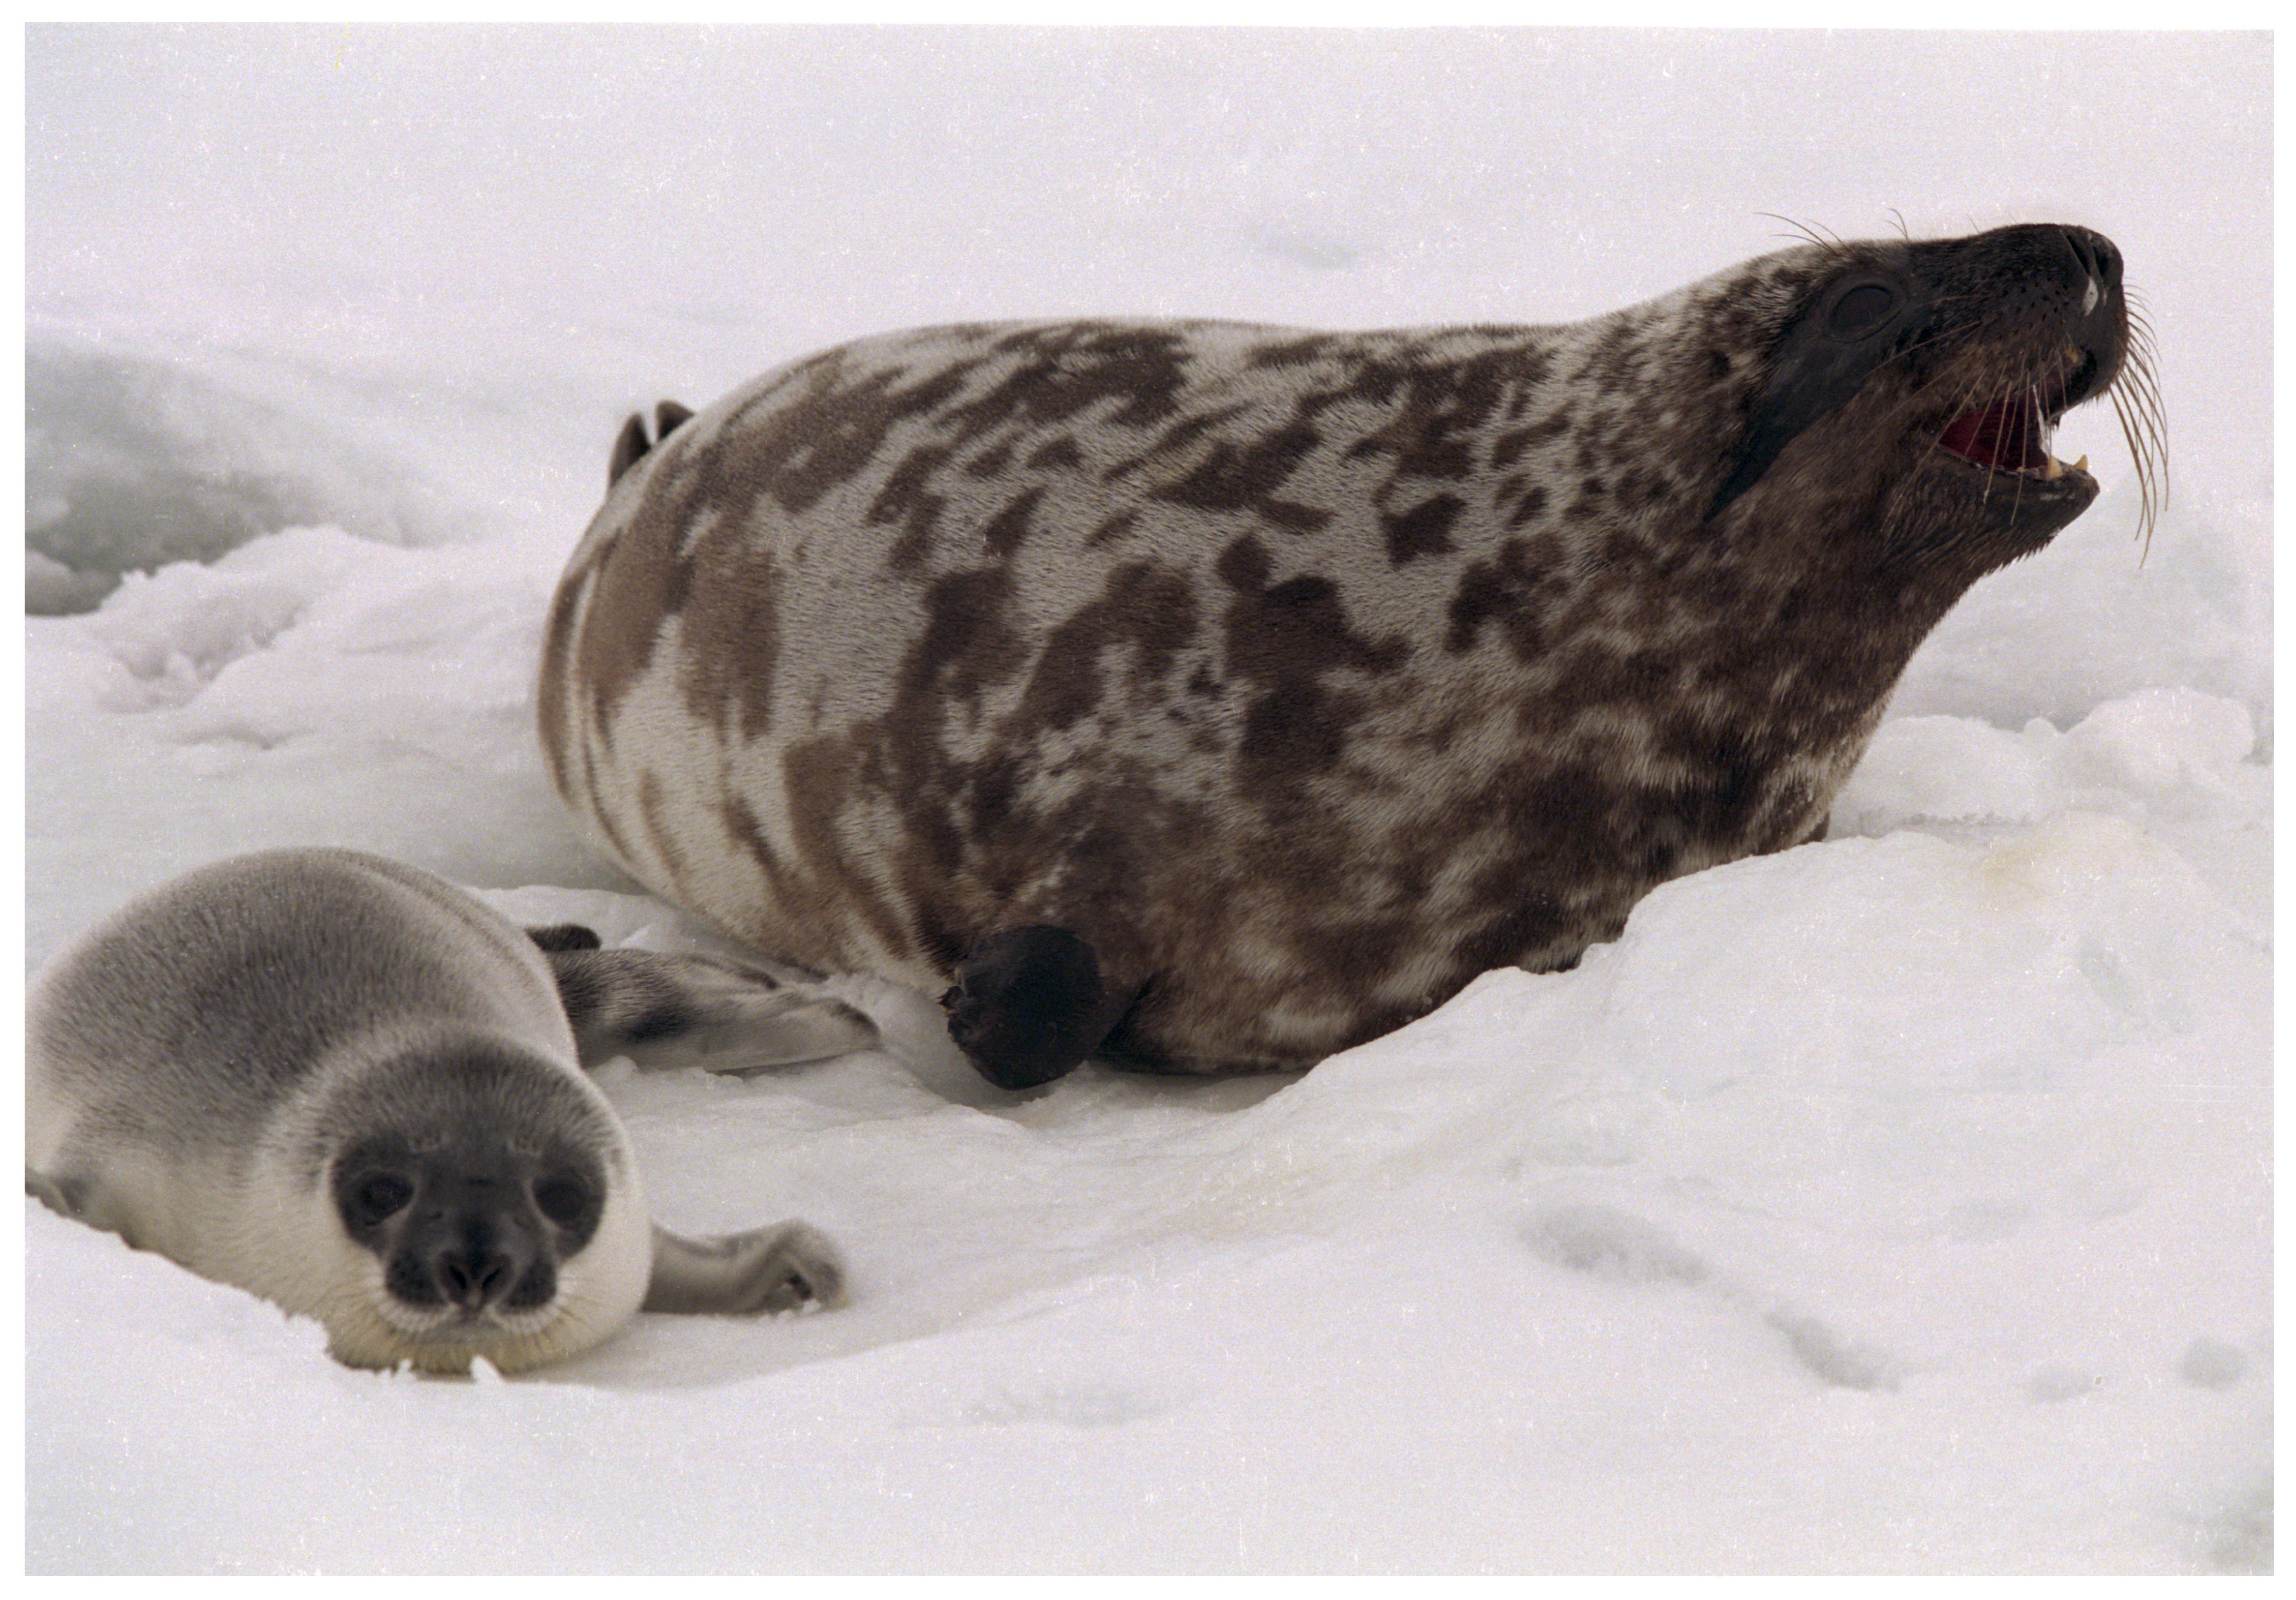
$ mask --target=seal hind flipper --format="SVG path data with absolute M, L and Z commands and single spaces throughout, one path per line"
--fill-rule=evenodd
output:
M 844 1275 L 838 1253 L 826 1237 L 806 1224 L 793 1220 L 738 1234 L 701 1240 L 687 1239 L 654 1227 L 652 1269 L 642 1309 L 647 1312 L 698 1315 L 747 1315 L 801 1309 L 809 1303 L 829 1308 L 842 1301 Z
M 695 414 L 693 410 L 674 400 L 664 399 L 657 404 L 653 431 L 650 439 L 644 413 L 631 413 L 618 435 L 610 455 L 609 489 L 653 447 Z
M 1094 946 L 1066 928 L 1035 923 L 999 933 L 983 941 L 956 964 L 955 984 L 941 996 L 951 1037 L 986 1079 L 999 1087 L 1014 1090 L 1037 1087 L 1068 1073 L 1106 1038 L 1134 997 L 1132 991 L 1111 990 Z
M 642 1070 L 661 1071 L 692 1067 L 734 1075 L 824 1059 L 874 1046 L 880 1036 L 866 1016 L 840 1000 L 703 956 L 543 944 L 543 936 L 589 931 L 570 925 L 528 931 L 545 948 L 584 1067 L 592 1069 L 616 1057 L 630 1057 Z
M 524 930 L 540 949 L 550 953 L 577 950 L 594 950 L 601 948 L 603 941 L 595 931 L 580 924 L 569 923 Z
M 634 413 L 627 419 L 617 437 L 610 455 L 609 481 L 610 489 L 651 447 L 643 414 Z

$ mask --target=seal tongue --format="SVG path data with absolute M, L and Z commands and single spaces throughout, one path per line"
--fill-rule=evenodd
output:
M 2070 387 L 2084 359 L 2079 348 L 2067 346 L 2055 369 L 2033 386 L 2018 389 L 1997 400 L 1956 416 L 1946 427 L 1938 441 L 1941 449 L 1990 470 L 2036 472 L 2052 479 L 2060 473 L 2049 448 L 2054 423 L 2071 396 Z
M 1957 416 L 1947 427 L 1938 443 L 1948 452 L 1989 469 L 2007 471 L 2042 471 L 2051 459 L 2044 447 L 2046 423 L 2036 396 L 2029 390 Z

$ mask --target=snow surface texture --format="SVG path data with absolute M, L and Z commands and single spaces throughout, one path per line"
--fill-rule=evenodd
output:
M 848 980 L 888 1030 L 887 1050 L 746 1081 L 607 1071 L 666 1222 L 695 1232 L 803 1215 L 849 1253 L 849 1308 L 765 1323 L 644 1317 L 595 1353 L 529 1380 L 428 1381 L 336 1368 L 316 1327 L 28 1206 L 27 1560 L 32 1571 L 2263 1571 L 2270 1563 L 2267 45 L 2261 37 L 971 32 L 370 33 L 33 29 L 28 42 L 29 593 L 27 964 L 134 893 L 207 859 L 289 841 L 369 847 L 478 886 L 509 914 L 669 948 L 703 935 L 584 854 L 541 776 L 527 705 L 543 606 L 597 496 L 619 417 L 664 394 L 701 403 L 759 369 L 843 336 L 937 320 L 1093 312 L 1193 313 L 1321 325 L 1578 318 L 1774 247 L 1779 212 L 1853 234 L 2074 219 L 2118 239 L 2158 335 L 2177 485 L 2146 554 L 2125 450 L 2101 409 L 2066 424 L 2108 492 L 2050 551 L 1980 586 L 1918 658 L 1823 843 L 1674 882 L 1569 975 L 1488 974 L 1429 1019 L 1298 1076 L 1180 1084 L 1087 1068 L 1031 1099 L 998 1095 L 969 1074 L 922 997 Z

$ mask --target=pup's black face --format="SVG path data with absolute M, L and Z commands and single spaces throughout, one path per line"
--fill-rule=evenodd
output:
M 330 1110 L 345 1132 L 322 1177 L 345 1234 L 381 1262 L 385 1314 L 407 1333 L 428 1333 L 545 1311 L 559 1297 L 559 1268 L 588 1246 L 603 1221 L 611 1179 L 601 1153 L 618 1148 L 613 1128 L 590 1098 L 558 1068 L 488 1043 L 417 1049 L 373 1071 Z
M 422 1141 L 395 1133 L 372 1138 L 343 1153 L 331 1177 L 335 1208 L 348 1235 L 384 1262 L 383 1288 L 401 1305 L 425 1313 L 449 1313 L 464 1321 L 541 1309 L 557 1296 L 557 1266 L 586 1245 L 603 1215 L 606 1180 L 594 1158 L 565 1145 L 537 1152 L 507 1148 L 480 1135 Z

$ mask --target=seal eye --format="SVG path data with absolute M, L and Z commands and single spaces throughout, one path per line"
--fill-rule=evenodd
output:
M 359 1177 L 344 1194 L 343 1206 L 346 1220 L 354 1227 L 372 1228 L 403 1209 L 412 1201 L 414 1191 L 413 1184 L 398 1174 L 376 1171 Z
M 578 1226 L 588 1217 L 591 1208 L 591 1198 L 587 1186 L 570 1174 L 553 1174 L 540 1178 L 532 1186 L 535 1202 L 546 1218 L 559 1227 L 570 1228 Z
M 1845 340 L 1863 339 L 1875 332 L 1893 316 L 1900 301 L 1896 291 L 1882 283 L 1868 282 L 1856 284 L 1840 295 L 1828 314 L 1827 330 L 1835 338 Z

